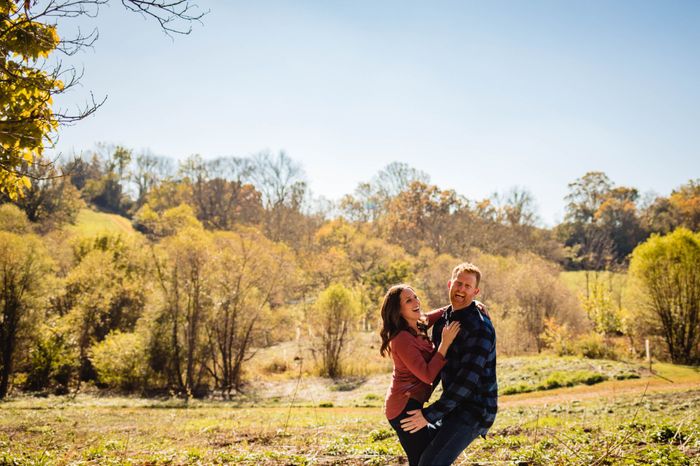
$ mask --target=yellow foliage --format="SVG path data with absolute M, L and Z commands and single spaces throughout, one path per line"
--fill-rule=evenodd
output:
M 51 134 L 58 128 L 59 122 L 52 109 L 52 95 L 64 89 L 64 84 L 53 75 L 42 70 L 37 60 L 48 58 L 61 42 L 55 26 L 35 21 L 27 21 L 27 17 L 14 0 L 3 0 L 0 4 L 0 23 L 4 32 L 0 37 L 0 54 L 3 58 L 3 66 L 0 70 L 0 107 L 3 117 L 0 121 L 0 147 L 2 151 L 0 158 L 0 191 L 4 192 L 15 201 L 32 182 L 23 173 L 26 165 L 33 163 L 42 156 L 44 145 L 51 142 Z

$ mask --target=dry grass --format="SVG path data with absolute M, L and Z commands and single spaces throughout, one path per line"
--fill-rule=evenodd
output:
M 189 465 L 212 464 L 288 465 L 373 465 L 402 464 L 403 456 L 397 441 L 378 408 L 336 407 L 240 407 L 234 403 L 163 401 L 117 398 L 104 399 L 80 396 L 73 400 L 66 398 L 20 399 L 0 404 L 0 465 L 68 464 L 73 465 Z M 523 464 L 532 465 L 649 464 L 682 465 L 696 464 L 700 448 L 700 389 L 657 394 L 639 393 L 583 399 L 565 396 L 556 401 L 504 406 L 488 439 L 476 441 L 456 464 Z

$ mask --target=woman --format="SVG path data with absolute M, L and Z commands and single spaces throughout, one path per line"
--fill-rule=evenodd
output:
M 391 355 L 394 367 L 391 384 L 387 393 L 384 409 L 389 422 L 397 433 L 400 442 L 408 457 L 409 465 L 417 465 L 423 452 L 430 442 L 428 429 L 422 429 L 414 433 L 408 433 L 401 428 L 400 421 L 406 417 L 408 411 L 422 408 L 424 403 L 428 401 L 433 389 L 432 383 L 446 362 L 445 357 L 459 330 L 459 322 L 454 322 L 444 328 L 440 345 L 436 352 L 433 344 L 428 337 L 426 331 L 442 314 L 443 310 L 439 310 L 427 315 L 427 324 L 421 312 L 420 301 L 410 285 L 402 284 L 391 287 L 385 295 L 381 311 L 383 324 L 380 334 L 382 341 L 380 352 L 382 356 Z

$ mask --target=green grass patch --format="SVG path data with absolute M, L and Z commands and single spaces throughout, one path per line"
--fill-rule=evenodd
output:
M 521 393 L 527 393 L 542 390 L 548 390 L 585 384 L 586 385 L 593 385 L 609 379 L 606 375 L 596 372 L 581 370 L 577 371 L 556 371 L 551 373 L 543 382 L 536 385 L 520 384 L 508 386 L 501 391 L 501 395 L 507 395 Z
M 98 234 L 107 232 L 111 233 L 136 234 L 129 219 L 115 214 L 111 214 L 100 212 L 85 208 L 79 212 L 75 225 L 70 225 L 65 229 L 83 236 L 94 236 Z
M 680 381 L 686 379 L 696 379 L 700 374 L 700 367 L 694 366 L 675 365 L 668 363 L 652 363 L 652 369 L 657 375 L 672 381 Z
M 547 355 L 504 358 L 497 367 L 499 382 L 499 394 L 507 395 L 581 385 L 592 385 L 611 379 L 620 380 L 640 378 L 644 369 L 641 365 L 617 361 L 601 360 L 595 360 L 573 357 L 559 357 Z
M 624 294 L 627 278 L 627 273 L 604 271 L 567 271 L 559 273 L 561 279 L 573 292 L 586 295 L 587 279 L 589 283 L 596 282 L 605 284 L 608 289 L 612 291 L 613 295 L 617 295 Z

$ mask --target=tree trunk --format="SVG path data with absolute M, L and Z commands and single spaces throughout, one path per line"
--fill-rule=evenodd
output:
M 0 372 L 0 399 L 4 399 L 8 393 L 10 379 L 12 372 L 12 365 L 19 322 L 19 301 L 18 303 L 9 289 L 4 291 L 5 297 L 5 305 L 3 311 L 3 319 L 0 328 L 0 336 L 2 339 L 2 368 Z

